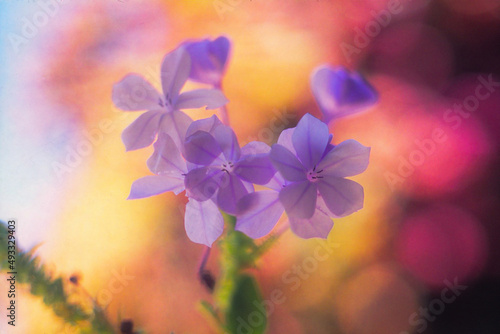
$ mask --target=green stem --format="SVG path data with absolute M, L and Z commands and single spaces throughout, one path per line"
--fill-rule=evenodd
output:
M 282 233 L 277 233 L 268 238 L 262 243 L 258 245 L 250 238 L 244 234 L 234 229 L 236 220 L 234 216 L 225 215 L 226 227 L 226 235 L 216 244 L 220 251 L 220 275 L 217 279 L 217 283 L 214 292 L 214 305 L 203 300 L 201 305 L 204 311 L 213 318 L 218 329 L 223 333 L 231 332 L 227 323 L 228 317 L 234 310 L 234 301 L 233 297 L 237 292 L 239 282 L 246 277 L 251 276 L 247 269 L 255 268 L 259 259 L 278 239 Z

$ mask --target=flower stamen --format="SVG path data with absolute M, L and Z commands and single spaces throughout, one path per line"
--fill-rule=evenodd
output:
M 323 170 L 316 171 L 316 166 L 314 166 L 312 170 L 311 170 L 307 173 L 307 177 L 309 181 L 314 182 L 320 179 L 324 177 L 319 175 Z

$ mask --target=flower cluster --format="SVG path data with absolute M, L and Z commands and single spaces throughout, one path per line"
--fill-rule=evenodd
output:
M 293 233 L 304 238 L 319 237 L 326 238 L 333 225 L 332 218 L 347 216 L 363 207 L 363 189 L 360 184 L 344 178 L 361 173 L 367 168 L 370 149 L 351 139 L 334 146 L 327 124 L 309 114 L 304 115 L 296 127 L 284 130 L 279 137 L 278 143 L 271 147 L 261 142 L 252 142 L 240 148 L 236 135 L 230 126 L 221 122 L 217 116 L 194 121 L 181 110 L 204 107 L 211 109 L 223 108 L 228 101 L 221 90 L 223 77 L 230 54 L 230 42 L 225 36 L 212 40 L 187 41 L 165 56 L 161 68 L 162 95 L 138 74 L 129 74 L 114 86 L 112 96 L 115 105 L 125 111 L 147 110 L 123 131 L 122 138 L 127 150 L 141 149 L 154 143 L 154 152 L 147 162 L 148 169 L 154 174 L 137 180 L 132 185 L 129 199 L 143 198 L 170 191 L 179 194 L 184 191 L 189 199 L 185 213 L 185 227 L 188 237 L 194 242 L 210 246 L 223 233 L 224 221 L 221 211 L 236 217 L 236 229 L 253 238 L 259 238 L 269 233 L 285 211 Z M 363 110 L 377 102 L 377 93 L 356 73 L 351 73 L 344 69 L 323 66 L 314 71 L 311 80 L 311 88 L 325 120 L 327 121 Z M 211 87 L 181 93 L 183 86 L 190 79 Z M 255 191 L 254 185 L 265 186 L 268 190 Z

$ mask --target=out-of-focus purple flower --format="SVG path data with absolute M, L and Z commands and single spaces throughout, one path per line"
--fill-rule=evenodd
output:
M 178 148 L 170 136 L 164 133 L 160 133 L 157 140 L 154 145 L 154 152 L 147 162 L 149 169 L 157 175 L 147 176 L 137 180 L 133 184 L 128 199 L 136 199 L 148 197 L 171 191 L 177 195 L 185 190 L 184 181 L 185 176 L 188 172 L 188 167 Z M 209 246 L 222 234 L 224 223 L 223 217 L 216 204 L 212 200 L 201 202 L 194 199 L 190 199 L 186 206 L 185 218 L 184 220 L 186 232 L 191 241 Z
M 210 119 L 193 122 L 188 130 L 184 146 L 186 160 L 198 166 L 188 172 L 185 179 L 186 190 L 189 197 L 202 202 L 214 198 L 219 208 L 230 214 L 236 214 L 236 203 L 245 195 L 253 191 L 253 184 L 266 184 L 276 172 L 271 163 L 267 153 L 255 153 L 255 144 L 250 144 L 240 149 L 236 136 L 231 128 L 223 124 L 214 116 Z
M 149 110 L 140 116 L 128 127 L 122 132 L 122 139 L 128 151 L 143 148 L 152 144 L 158 132 L 162 131 L 169 134 L 177 145 L 181 146 L 187 129 L 193 120 L 180 110 L 185 109 L 199 108 L 204 106 L 208 109 L 215 109 L 225 105 L 228 101 L 222 92 L 217 89 L 199 89 L 179 94 L 188 78 L 191 68 L 191 62 L 189 54 L 184 48 L 180 47 L 166 55 L 161 66 L 161 78 L 163 94 L 159 93 L 153 86 L 138 74 L 129 74 L 113 86 L 112 99 L 116 106 L 125 111 L 132 111 Z
M 191 70 L 189 76 L 190 79 L 203 83 L 212 85 L 220 88 L 222 79 L 226 69 L 226 65 L 228 60 L 231 46 L 230 40 L 224 36 L 220 36 L 214 40 L 205 39 L 197 41 L 188 42 L 183 44 L 191 57 L 192 63 Z
M 361 173 L 367 168 L 370 149 L 353 140 L 347 140 L 336 146 L 330 144 L 331 137 L 325 124 L 307 113 L 295 128 L 283 131 L 278 141 L 271 149 L 270 156 L 273 165 L 278 169 L 281 179 L 276 176 L 267 186 L 273 190 L 261 191 L 246 195 L 238 204 L 239 211 L 236 229 L 254 238 L 262 237 L 271 231 L 284 211 L 286 210 L 293 233 L 304 238 L 319 237 L 326 238 L 333 225 L 332 217 L 345 217 L 363 207 L 363 187 L 356 182 L 343 178 Z
M 311 76 L 311 88 L 314 96 L 324 116 L 324 121 L 327 123 L 334 119 L 360 112 L 375 104 L 378 100 L 378 95 L 371 85 L 357 72 L 351 72 L 342 66 L 334 67 L 323 65 L 314 70 Z

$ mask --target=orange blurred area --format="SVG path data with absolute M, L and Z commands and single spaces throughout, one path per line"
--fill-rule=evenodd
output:
M 96 299 L 116 327 L 124 319 L 132 319 L 136 328 L 149 333 L 216 333 L 199 308 L 199 301 L 212 299 L 195 274 L 204 247 L 188 240 L 183 223 L 185 196 L 169 193 L 141 200 L 126 201 L 133 181 L 150 173 L 145 163 L 153 147 L 126 153 L 119 134 L 140 114 L 118 110 L 111 101 L 111 87 L 128 73 L 138 73 L 160 90 L 160 66 L 163 56 L 185 40 L 226 35 L 233 44 L 223 88 L 231 122 L 241 145 L 257 139 L 273 145 L 282 129 L 294 127 L 305 112 L 321 116 L 310 89 L 310 73 L 320 64 L 342 65 L 362 73 L 378 92 L 380 103 L 366 111 L 328 124 L 335 144 L 351 138 L 371 148 L 370 165 L 365 173 L 352 178 L 364 186 L 364 209 L 348 217 L 337 219 L 327 240 L 300 239 L 287 229 L 255 270 L 265 300 L 270 301 L 268 333 L 360 334 L 365 333 L 480 333 L 476 323 L 486 324 L 484 333 L 498 333 L 500 326 L 494 312 L 500 311 L 498 285 L 500 277 L 499 177 L 500 109 L 500 6 L 497 1 L 323 0 L 278 0 L 142 1 L 134 0 L 57 2 L 41 0 L 54 5 L 48 9 L 35 2 L 0 2 L 3 41 L 1 78 L 0 154 L 3 158 L 0 201 L 4 219 L 17 218 L 19 245 L 26 250 L 38 245 L 36 253 L 53 274 L 64 277 L 70 290 L 69 276 L 77 274 L 80 279 L 70 296 L 84 304 Z M 14 331 L 1 320 L 0 333 L 78 333 L 77 329 L 62 322 L 24 287 L 20 287 L 19 325 Z M 451 302 L 443 302 L 443 291 L 455 280 L 468 287 Z M 187 112 L 194 119 L 201 119 L 219 112 L 200 109 Z M 216 276 L 220 269 L 215 249 L 207 264 Z M 27 21 L 34 23 L 37 32 L 25 38 Z M 40 11 L 48 13 L 46 21 L 37 21 Z M 2 309 L 8 299 L 3 293 L 0 297 Z M 190 83 L 185 89 L 201 86 Z

